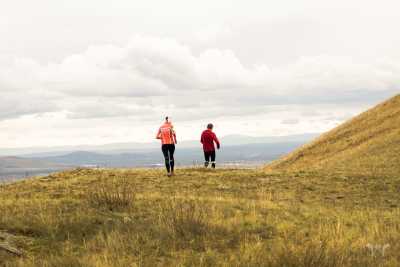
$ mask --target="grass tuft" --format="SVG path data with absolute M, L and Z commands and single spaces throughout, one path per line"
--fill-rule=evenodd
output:
M 168 231 L 172 233 L 175 238 L 181 238 L 186 240 L 190 240 L 196 237 L 201 236 L 205 234 L 209 226 L 209 222 L 207 218 L 211 215 L 204 203 L 200 203 L 193 200 L 187 200 L 173 199 L 165 202 L 161 204 L 160 222 L 163 227 Z
M 131 207 L 134 204 L 136 196 L 136 189 L 134 184 L 130 183 L 126 177 L 120 176 L 122 177 L 114 177 L 110 179 L 103 179 L 99 182 L 90 187 L 87 193 L 87 199 L 90 204 L 95 207 L 99 208 L 103 208 L 107 209 L 111 211 L 115 210 L 119 210 Z

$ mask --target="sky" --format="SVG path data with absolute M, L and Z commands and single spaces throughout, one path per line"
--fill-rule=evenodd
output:
M 398 32 L 400 2 L 389 0 L 378 1 L 358 0 L 316 1 L 225 0 L 213 1 L 171 0 L 167 1 L 105 0 L 15 0 L 2 3 L 0 13 L 0 147 L 9 148 L 42 146 L 89 145 L 123 142 L 152 142 L 165 116 L 170 116 L 175 126 L 179 140 L 196 140 L 206 124 L 213 121 L 217 135 L 282 136 L 296 134 L 325 132 L 357 114 L 398 93 L 400 86 L 400 36 Z

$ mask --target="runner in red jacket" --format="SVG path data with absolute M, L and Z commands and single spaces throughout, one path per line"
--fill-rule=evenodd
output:
M 217 149 L 220 149 L 220 143 L 216 135 L 212 130 L 213 130 L 213 124 L 209 123 L 207 126 L 207 130 L 203 131 L 203 132 L 201 136 L 201 142 L 203 145 L 204 156 L 205 158 L 205 162 L 204 166 L 207 168 L 209 164 L 211 158 L 211 167 L 214 168 L 216 167 L 215 161 L 216 157 L 214 142 L 216 143 L 217 147 Z

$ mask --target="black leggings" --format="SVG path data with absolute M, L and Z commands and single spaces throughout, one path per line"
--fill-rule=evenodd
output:
M 211 165 L 214 169 L 215 167 L 216 152 L 214 151 L 204 151 L 205 163 L 205 167 L 209 167 L 208 166 L 211 158 Z
M 166 144 L 162 145 L 162 150 L 165 160 L 165 165 L 168 172 L 174 172 L 174 157 L 175 145 L 173 144 Z

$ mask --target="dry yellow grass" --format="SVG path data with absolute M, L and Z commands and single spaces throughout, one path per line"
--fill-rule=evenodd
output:
M 13 246 L 23 251 L 24 255 L 19 257 L 0 250 L 0 266 L 91 266 L 95 267 L 112 266 L 315 266 L 400 266 L 400 230 L 400 178 L 369 179 L 336 175 L 318 176 L 302 172 L 289 175 L 269 174 L 261 170 L 226 170 L 180 169 L 174 178 L 167 178 L 162 170 L 77 170 L 0 186 L 0 231 L 13 236 Z
M 400 150 L 400 95 L 388 101 L 344 124 L 302 148 L 261 170 L 225 170 L 181 169 L 174 178 L 167 178 L 163 170 L 99 170 L 81 169 L 0 186 L 0 244 L 24 253 L 20 257 L 0 248 L 0 266 L 58 266 L 120 267 L 131 266 L 297 266 L 309 267 L 360 266 L 400 266 Z
M 269 171 L 284 171 L 286 172 L 304 170 L 309 171 L 319 171 L 341 173 L 345 173 L 355 175 L 380 176 L 398 176 L 400 173 L 400 94 L 392 98 L 323 135 L 313 142 L 274 162 L 265 168 Z

